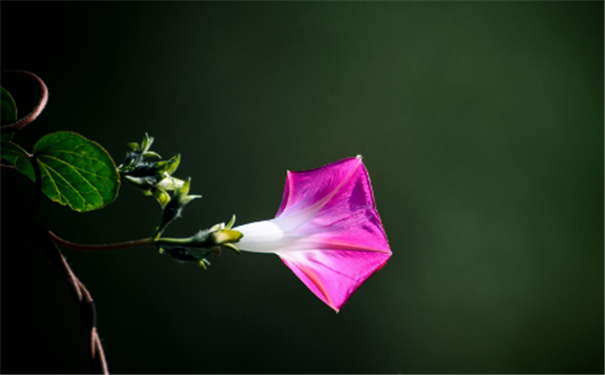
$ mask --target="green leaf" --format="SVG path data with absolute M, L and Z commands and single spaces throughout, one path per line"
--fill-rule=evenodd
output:
M 52 200 L 64 205 L 69 205 L 74 211 L 85 212 L 99 209 L 114 201 L 117 197 L 120 183 L 119 175 L 114 162 L 108 153 L 98 144 L 72 132 L 61 131 L 46 135 L 37 142 L 33 149 L 34 155 L 39 165 L 42 178 L 42 191 Z
M 34 169 L 25 150 L 24 150 L 18 145 L 9 141 L 2 140 L 0 143 L 0 150 L 1 158 L 7 161 L 16 167 L 17 170 L 27 176 L 31 180 L 35 183 L 35 174 Z
M 3 141 L 9 141 L 9 142 L 13 139 L 14 133 L 15 132 L 10 132 L 12 133 L 7 133 L 0 135 L 0 139 Z
M 11 123 L 17 121 L 17 110 L 15 102 L 13 98 L 7 90 L 0 86 L 0 122 L 5 123 Z

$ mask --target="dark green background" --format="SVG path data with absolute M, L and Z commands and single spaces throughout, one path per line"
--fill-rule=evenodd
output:
M 183 160 L 176 176 L 193 178 L 192 192 L 205 197 L 187 207 L 185 216 L 167 230 L 170 236 L 185 236 L 237 214 L 239 224 L 273 217 L 280 203 L 286 171 L 312 168 L 361 153 L 373 182 L 377 204 L 394 254 L 389 263 L 362 286 L 337 315 L 313 295 L 276 256 L 224 253 L 207 271 L 175 262 L 149 248 L 100 254 L 63 251 L 97 302 L 98 324 L 111 371 L 154 373 L 528 373 L 603 372 L 603 3 L 166 3 L 22 4 L 2 2 L 2 69 L 23 68 L 39 74 L 50 86 L 50 104 L 38 121 L 24 129 L 15 139 L 28 148 L 45 133 L 57 130 L 74 130 L 104 145 L 119 164 L 129 142 L 139 141 L 146 130 L 158 140 L 154 149 L 167 158 L 180 151 Z M 86 338 L 75 303 L 64 280 L 29 242 L 7 247 L 9 213 L 2 211 L 2 371 L 87 372 Z M 83 243 L 115 242 L 147 236 L 160 217 L 159 205 L 125 184 L 116 203 L 98 212 L 78 214 L 43 199 L 39 218 L 61 237 Z M 2 203 L 16 194 L 26 204 L 33 187 L 18 175 L 2 172 Z

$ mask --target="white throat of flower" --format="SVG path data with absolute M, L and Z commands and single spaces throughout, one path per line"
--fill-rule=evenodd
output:
M 316 215 L 341 189 L 350 179 L 361 164 L 361 156 L 357 156 L 358 161 L 357 165 L 353 168 L 336 188 L 321 199 L 306 207 L 288 207 L 280 216 L 270 220 L 255 222 L 234 228 L 234 230 L 241 232 L 244 236 L 240 241 L 238 246 L 241 250 L 264 253 L 269 253 L 299 251 L 318 249 L 318 242 L 309 235 L 308 231 L 304 230 L 308 222 L 313 219 Z

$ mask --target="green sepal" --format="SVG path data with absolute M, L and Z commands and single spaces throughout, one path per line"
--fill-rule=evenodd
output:
M 158 173 L 162 174 L 166 176 L 171 176 L 177 169 L 180 163 L 180 154 L 177 154 L 168 160 L 164 161 L 157 162 L 156 166 L 157 166 Z
M 148 135 L 148 133 L 145 133 L 145 135 L 141 143 L 141 150 L 143 153 L 149 150 L 154 141 L 154 138 Z
M 236 219 L 236 215 L 234 214 L 233 213 L 232 217 L 228 223 L 226 224 L 225 229 L 231 229 L 235 223 Z
M 151 151 L 147 151 L 143 153 L 143 157 L 154 157 L 160 159 L 161 159 L 161 157 L 158 153 Z
M 239 255 L 241 255 L 241 251 L 234 245 L 231 243 L 225 243 L 221 245 L 233 251 Z
M 228 229 L 218 230 L 213 232 L 212 235 L 213 243 L 219 245 L 224 245 L 230 243 L 237 242 L 244 236 L 241 232 Z
M 165 190 L 151 187 L 151 188 L 143 190 L 142 191 L 145 196 L 154 196 L 160 205 L 164 208 L 170 200 L 170 196 Z M 126 180 L 131 181 L 133 179 L 129 176 L 124 176 Z

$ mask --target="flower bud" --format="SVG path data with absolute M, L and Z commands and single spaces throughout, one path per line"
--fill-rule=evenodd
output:
M 211 264 L 206 258 L 211 252 L 206 252 L 202 254 L 197 253 L 187 248 L 183 247 L 169 247 L 167 248 L 161 248 L 159 253 L 165 253 L 169 255 L 176 260 L 183 263 L 195 263 L 201 266 L 205 269 Z
M 240 232 L 229 229 L 223 229 L 211 233 L 211 240 L 214 244 L 219 245 L 224 245 L 230 243 L 238 242 L 244 235 Z
M 201 197 L 201 195 L 188 195 L 190 188 L 191 178 L 188 178 L 175 193 L 168 203 L 164 207 L 161 222 L 156 231 L 156 236 L 159 236 L 170 223 L 177 218 L 181 217 L 184 207 L 193 200 Z

